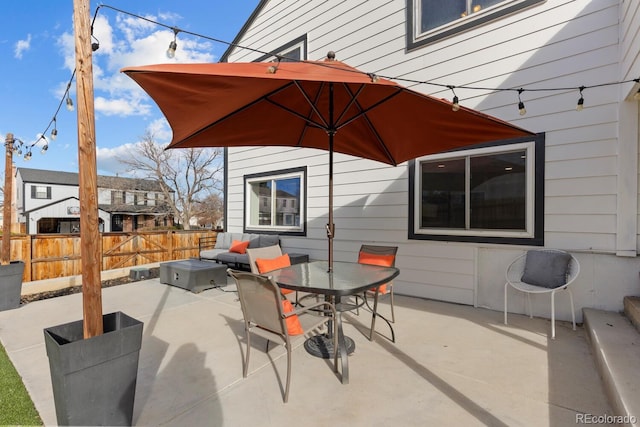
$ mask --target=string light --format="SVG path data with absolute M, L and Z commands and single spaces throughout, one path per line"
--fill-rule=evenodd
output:
M 640 78 L 599 84 L 588 86 L 541 88 L 530 89 L 520 88 L 505 88 L 483 87 L 468 85 L 448 85 L 435 82 L 380 75 L 356 70 L 354 72 L 366 74 L 370 78 L 372 83 L 378 82 L 380 78 L 404 83 L 406 85 L 427 85 L 449 89 L 453 92 L 452 111 L 460 110 L 459 99 L 454 89 L 477 90 L 488 92 L 495 92 L 516 91 L 518 95 L 518 109 L 520 115 L 525 115 L 526 111 L 521 95 L 526 91 L 536 92 L 549 91 L 562 91 L 579 90 L 580 97 L 576 106 L 576 111 L 581 111 L 584 107 L 583 91 L 588 88 L 600 87 L 625 84 L 631 82 L 640 83 Z M 176 38 L 180 32 L 215 42 L 265 55 L 273 55 L 272 53 L 196 33 L 180 29 L 174 26 L 170 26 L 105 4 L 96 7 L 91 26 L 91 35 L 94 41 L 91 45 L 93 52 L 99 50 L 99 42 L 93 33 L 93 26 L 100 10 L 104 7 L 165 28 L 172 30 L 174 34 L 174 40 L 170 42 L 166 53 L 169 58 L 174 58 L 177 47 Z M 76 70 L 74 69 L 65 91 L 51 120 L 40 138 L 46 141 L 41 151 L 43 155 L 48 149 L 48 141 L 43 137 L 52 125 L 53 127 L 50 134 L 52 141 L 56 139 L 58 134 L 57 125 L 57 115 L 62 105 L 66 101 L 66 108 L 70 111 L 74 111 L 74 106 L 70 94 L 70 86 L 74 79 Z M 280 55 L 276 55 L 277 62 L 267 68 L 267 73 L 276 73 L 283 58 L 289 61 L 300 61 L 300 59 Z M 16 137 L 15 141 L 19 143 L 14 145 L 14 151 L 21 156 L 23 142 Z M 28 161 L 32 156 L 31 149 L 39 140 L 32 144 L 24 158 Z M 634 100 L 640 101 L 640 87 L 633 96 Z M 331 66 L 330 61 L 336 57 L 332 51 L 327 64 L 323 66 Z
M 57 124 L 55 115 L 52 121 L 53 121 L 53 128 L 50 135 L 51 139 L 51 140 L 55 141 L 57 137 L 58 132 L 57 129 Z
M 279 56 L 276 56 L 276 62 L 273 64 L 269 66 L 268 65 L 267 72 L 269 74 L 275 74 L 277 71 L 279 67 L 281 59 L 281 56 L 277 55 Z
M 451 85 L 446 86 L 451 90 L 454 96 L 453 98 L 452 105 L 452 109 L 453 111 L 457 111 L 460 109 L 459 100 L 459 99 L 454 90 L 455 87 Z
M 169 59 L 173 59 L 175 57 L 175 53 L 177 48 L 177 44 L 176 41 L 177 35 L 180 31 L 177 27 L 173 27 L 172 29 L 174 33 L 174 37 L 173 41 L 170 42 L 169 47 L 166 52 L 166 54 Z
M 577 103 L 576 110 L 578 111 L 582 111 L 584 107 L 584 98 L 582 93 L 585 88 L 585 86 L 581 86 L 579 89 L 580 93 L 580 97 Z
M 521 88 L 519 89 L 518 90 L 518 99 L 519 101 L 518 106 L 519 114 L 522 116 L 526 114 L 526 110 L 524 104 L 524 103 L 521 98 L 521 95 L 524 90 L 525 89 Z

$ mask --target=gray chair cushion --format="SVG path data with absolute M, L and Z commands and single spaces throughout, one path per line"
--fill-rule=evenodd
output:
M 526 283 L 547 288 L 556 288 L 566 283 L 569 263 L 571 259 L 571 255 L 567 253 L 559 252 L 531 250 L 527 252 L 524 270 L 521 281 Z

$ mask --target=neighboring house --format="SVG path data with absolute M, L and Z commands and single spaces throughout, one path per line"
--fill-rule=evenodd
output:
M 79 232 L 80 222 L 80 213 L 78 178 L 78 173 L 63 172 L 22 168 L 18 168 L 16 174 L 17 206 L 18 221 L 25 224 L 25 229 L 27 234 L 52 233 L 72 233 Z M 99 218 L 99 228 L 101 232 L 110 232 L 133 231 L 144 228 L 173 225 L 172 215 L 158 182 L 151 180 L 105 176 L 97 176 Z
M 400 82 L 427 94 L 451 100 L 455 94 L 446 85 L 453 86 L 460 103 L 537 133 L 539 137 L 518 141 L 502 141 L 462 151 L 429 156 L 394 167 L 343 155 L 336 155 L 335 192 L 335 260 L 355 261 L 361 243 L 399 245 L 397 265 L 402 272 L 395 282 L 398 293 L 502 310 L 505 268 L 514 257 L 533 247 L 561 248 L 574 253 L 581 264 L 581 274 L 573 288 L 579 321 L 582 307 L 622 310 L 624 296 L 640 294 L 638 172 L 639 115 L 640 39 L 640 2 L 633 0 L 482 0 L 446 2 L 439 0 L 374 0 L 353 2 L 330 0 L 321 2 L 293 1 L 262 1 L 223 56 L 221 61 L 269 61 L 279 53 L 302 59 L 322 60 L 329 51 L 336 51 L 336 59 L 367 72 L 419 82 L 433 82 L 444 86 Z M 326 259 L 327 183 L 328 154 L 304 149 L 253 147 L 227 149 L 225 223 L 229 231 L 277 230 L 286 249 L 309 253 L 313 259 Z M 262 202 L 252 196 L 253 185 L 277 185 L 294 179 L 300 187 L 295 199 L 300 207 L 298 223 L 287 225 L 259 220 Z M 534 315 L 549 316 L 549 301 L 534 299 Z M 524 312 L 526 307 L 522 294 L 510 298 L 510 311 Z M 562 294 L 558 303 L 559 318 L 571 318 Z M 580 96 L 584 96 L 583 111 L 575 111 Z M 519 114 L 518 101 L 525 103 L 526 115 Z M 635 79 L 629 83 L 605 85 Z

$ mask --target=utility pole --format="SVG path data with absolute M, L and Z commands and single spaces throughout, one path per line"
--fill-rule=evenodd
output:
M 11 228 L 11 206 L 12 184 L 12 161 L 14 142 L 14 137 L 12 133 L 7 133 L 5 140 L 6 153 L 5 164 L 4 206 L 3 207 L 3 225 L 2 248 L 0 263 L 0 265 L 6 265 L 10 263 L 10 250 Z
M 90 15 L 89 0 L 73 0 L 76 68 L 78 148 L 81 252 L 84 339 L 103 334 L 103 329 L 100 268 L 101 267 L 99 221 L 97 197 L 97 177 L 94 99 Z

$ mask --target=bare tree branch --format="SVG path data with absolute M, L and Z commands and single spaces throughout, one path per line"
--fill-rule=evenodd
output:
M 118 161 L 127 166 L 128 171 L 137 177 L 157 180 L 160 184 L 164 195 L 176 218 L 186 230 L 190 228 L 189 219 L 196 217 L 201 210 L 197 205 L 200 199 L 204 199 L 210 195 L 221 193 L 223 163 L 222 162 L 222 150 L 218 148 L 182 149 L 166 150 L 156 142 L 153 133 L 147 132 L 133 150 L 128 157 L 119 157 Z

